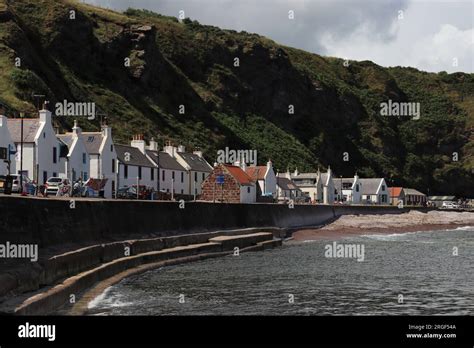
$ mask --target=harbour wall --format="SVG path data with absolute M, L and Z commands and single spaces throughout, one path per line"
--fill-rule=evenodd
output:
M 67 199 L 24 198 L 9 196 L 0 196 L 0 242 L 23 243 L 38 244 L 40 248 L 73 243 L 83 243 L 89 241 L 112 240 L 148 235 L 166 237 L 192 233 L 202 233 L 216 230 L 255 227 L 276 227 L 288 229 L 306 226 L 315 226 L 323 224 L 341 215 L 348 214 L 397 214 L 410 210 L 389 206 L 352 206 L 330 205 L 296 205 L 290 209 L 288 205 L 278 204 L 218 204 L 203 202 L 187 202 L 182 205 L 178 202 L 169 202 L 77 199 L 73 202 Z

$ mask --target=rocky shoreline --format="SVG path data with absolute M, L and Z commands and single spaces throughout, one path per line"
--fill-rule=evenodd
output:
M 356 235 L 367 234 L 377 234 L 386 233 L 386 234 L 453 229 L 465 226 L 474 226 L 474 212 L 466 212 L 431 211 L 426 213 L 415 211 L 411 211 L 407 213 L 398 215 L 391 214 L 371 215 L 345 215 L 341 216 L 336 220 L 319 228 L 303 229 L 293 232 L 293 240 L 298 241 L 328 239 L 337 239 Z

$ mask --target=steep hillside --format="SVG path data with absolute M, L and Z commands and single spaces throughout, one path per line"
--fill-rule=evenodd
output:
M 411 68 L 383 68 L 371 62 L 349 62 L 348 66 L 340 59 L 324 57 L 280 45 L 256 34 L 223 30 L 186 19 L 182 24 L 175 18 L 162 16 L 148 11 L 134 10 L 118 13 L 67 0 L 0 0 L 0 100 L 11 113 L 24 111 L 33 116 L 37 102 L 31 94 L 44 94 L 53 104 L 61 100 L 95 102 L 114 128 L 115 138 L 126 143 L 134 133 L 143 133 L 149 138 L 158 136 L 161 142 L 170 139 L 204 150 L 210 162 L 215 160 L 217 150 L 227 147 L 238 149 L 257 149 L 261 163 L 271 158 L 280 172 L 297 166 L 300 171 L 331 165 L 337 175 L 352 176 L 355 170 L 362 176 L 377 175 L 388 177 L 390 184 L 408 185 L 432 193 L 453 193 L 474 196 L 474 74 L 425 73 Z M 379 116 L 380 103 L 388 100 L 421 102 L 421 118 Z M 72 118 L 56 117 L 57 124 L 65 129 L 72 124 Z M 100 120 L 90 122 L 84 119 L 80 124 L 86 129 L 98 129 Z M 458 153 L 459 161 L 453 161 L 453 152 Z M 21 66 L 15 66 L 16 58 L 21 58 Z M 179 113 L 181 104 L 186 109 L 184 114 Z M 130 58 L 130 66 L 126 66 L 125 58 Z M 344 152 L 350 156 L 344 162 Z

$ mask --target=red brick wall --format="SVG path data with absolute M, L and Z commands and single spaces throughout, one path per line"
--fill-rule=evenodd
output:
M 202 192 L 198 199 L 208 201 L 214 201 L 218 202 L 222 201 L 226 203 L 240 203 L 240 186 L 235 180 L 229 173 L 222 164 L 219 164 L 211 173 L 202 184 Z M 222 185 L 216 184 L 216 177 L 219 175 L 224 175 L 224 184 Z

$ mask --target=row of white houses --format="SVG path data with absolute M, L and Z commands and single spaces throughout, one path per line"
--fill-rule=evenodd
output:
M 76 121 L 72 131 L 64 134 L 57 134 L 53 126 L 51 112 L 43 106 L 38 118 L 10 118 L 0 115 L 0 149 L 7 149 L 7 160 L 10 159 L 10 174 L 19 174 L 22 167 L 22 175 L 43 186 L 50 177 L 69 178 L 73 183 L 77 180 L 100 179 L 107 184 L 103 187 L 104 198 L 112 198 L 116 188 L 140 184 L 155 190 L 172 194 L 199 195 L 201 191 L 201 185 L 213 168 L 204 158 L 201 151 L 187 152 L 183 146 L 176 147 L 169 144 L 161 151 L 153 139 L 147 147 L 142 135 L 135 136 L 129 145 L 114 144 L 111 127 L 103 123 L 100 132 L 83 132 Z M 7 162 L 0 160 L 0 175 L 8 174 Z
M 42 185 L 51 177 L 59 177 L 68 178 L 73 182 L 79 179 L 105 179 L 104 197 L 111 198 L 116 189 L 126 186 L 143 185 L 158 191 L 174 194 L 200 196 L 204 182 L 209 186 L 208 194 L 201 196 L 215 199 L 214 182 L 210 183 L 205 180 L 214 171 L 225 172 L 234 181 L 230 189 L 241 193 L 234 195 L 240 202 L 251 203 L 258 201 L 259 197 L 269 197 L 279 200 L 286 200 L 306 197 L 313 203 L 331 204 L 337 201 L 358 204 L 390 204 L 389 188 L 383 178 L 360 178 L 357 174 L 352 178 L 336 178 L 329 167 L 326 173 L 318 171 L 314 173 L 299 173 L 297 169 L 292 173 L 275 173 L 270 159 L 265 166 L 248 166 L 244 163 L 236 163 L 220 168 L 216 165 L 212 166 L 205 160 L 201 151 L 187 152 L 183 145 L 176 147 L 168 144 L 160 151 L 158 144 L 153 138 L 147 145 L 142 135 L 135 135 L 129 145 L 114 144 L 111 127 L 103 123 L 100 132 L 84 132 L 75 121 L 72 131 L 64 134 L 57 134 L 52 123 L 52 114 L 44 106 L 37 119 L 23 119 L 23 142 L 21 120 L 0 116 L 0 148 L 7 149 L 8 156 L 11 160 L 10 173 L 20 173 L 22 161 L 23 175 Z M 0 160 L 0 175 L 7 174 L 6 162 Z

